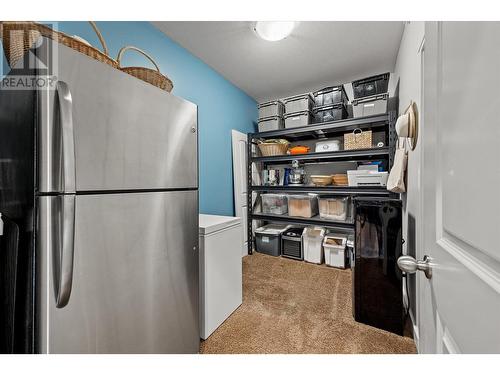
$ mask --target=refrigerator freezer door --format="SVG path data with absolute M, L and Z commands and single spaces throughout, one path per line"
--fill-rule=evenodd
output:
M 57 225 L 57 217 L 62 217 L 60 212 L 48 212 L 47 207 L 59 207 L 49 202 L 60 198 L 56 196 L 39 197 L 40 202 L 38 251 L 41 256 L 39 264 L 39 325 L 39 351 L 53 353 L 197 353 L 199 349 L 198 294 L 198 232 L 197 191 L 187 191 L 92 195 L 76 195 L 74 257 L 71 293 L 67 305 L 60 308 L 56 307 L 54 249 L 49 246 L 56 242 L 52 237 L 51 225 Z
M 58 45 L 57 69 L 54 73 L 60 81 L 64 82 L 71 94 L 71 119 L 74 131 L 76 192 L 110 190 L 117 191 L 141 189 L 145 190 L 174 188 L 197 187 L 197 108 L 194 104 L 172 95 L 132 76 L 90 58 L 62 45 Z M 63 177 L 60 155 L 65 146 L 61 131 L 68 120 L 64 115 L 67 108 L 65 101 L 58 97 L 58 90 L 41 90 L 38 97 L 40 119 L 39 192 L 64 192 Z

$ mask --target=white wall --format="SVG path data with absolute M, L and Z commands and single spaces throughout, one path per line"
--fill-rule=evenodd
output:
M 416 103 L 419 114 L 419 119 L 423 118 L 421 110 L 422 74 L 421 53 L 425 32 L 425 22 L 408 22 L 405 26 L 391 82 L 394 89 L 399 79 L 399 113 L 402 114 L 412 100 Z M 409 151 L 408 158 L 407 187 L 407 193 L 402 194 L 404 215 L 403 220 L 403 234 L 406 242 L 404 248 L 407 253 L 418 258 L 423 256 L 421 247 L 422 241 L 421 232 L 422 208 L 420 175 L 421 171 L 421 146 L 419 140 L 414 151 Z M 418 324 L 418 313 L 415 309 L 416 299 L 415 290 L 416 276 L 412 275 L 409 280 L 412 319 L 414 324 Z M 418 328 L 415 333 L 418 341 Z

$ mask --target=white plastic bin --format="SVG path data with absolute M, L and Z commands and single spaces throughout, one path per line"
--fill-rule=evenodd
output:
M 325 260 L 325 262 L 328 266 L 345 269 L 346 267 L 346 248 L 347 238 L 344 236 L 340 236 L 328 234 L 324 238 L 323 244 Z
M 323 246 L 322 246 L 325 233 L 325 229 L 321 227 L 308 227 L 304 229 L 302 240 L 303 238 L 304 256 L 304 260 L 311 263 L 322 264 L 323 262 Z

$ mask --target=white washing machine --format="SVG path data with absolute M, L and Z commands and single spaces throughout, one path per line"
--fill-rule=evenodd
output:
M 199 238 L 200 304 L 200 338 L 206 339 L 242 304 L 242 263 L 241 250 L 242 236 L 241 219 L 237 217 L 231 217 L 199 214 Z

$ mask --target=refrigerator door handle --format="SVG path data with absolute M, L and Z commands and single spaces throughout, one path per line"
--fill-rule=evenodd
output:
M 74 246 L 75 224 L 75 195 L 67 194 L 60 196 L 62 203 L 61 209 L 62 213 L 62 218 L 61 222 L 62 228 L 61 241 L 55 249 L 57 253 L 53 254 L 54 258 L 54 266 L 56 305 L 57 308 L 63 308 L 68 304 L 72 289 L 73 271 Z
M 63 169 L 62 173 L 63 177 L 63 193 L 75 193 L 76 188 L 75 165 L 75 150 L 74 133 L 72 107 L 72 96 L 68 85 L 63 81 L 58 81 L 56 86 L 59 108 L 59 114 L 62 137 L 62 165 Z

